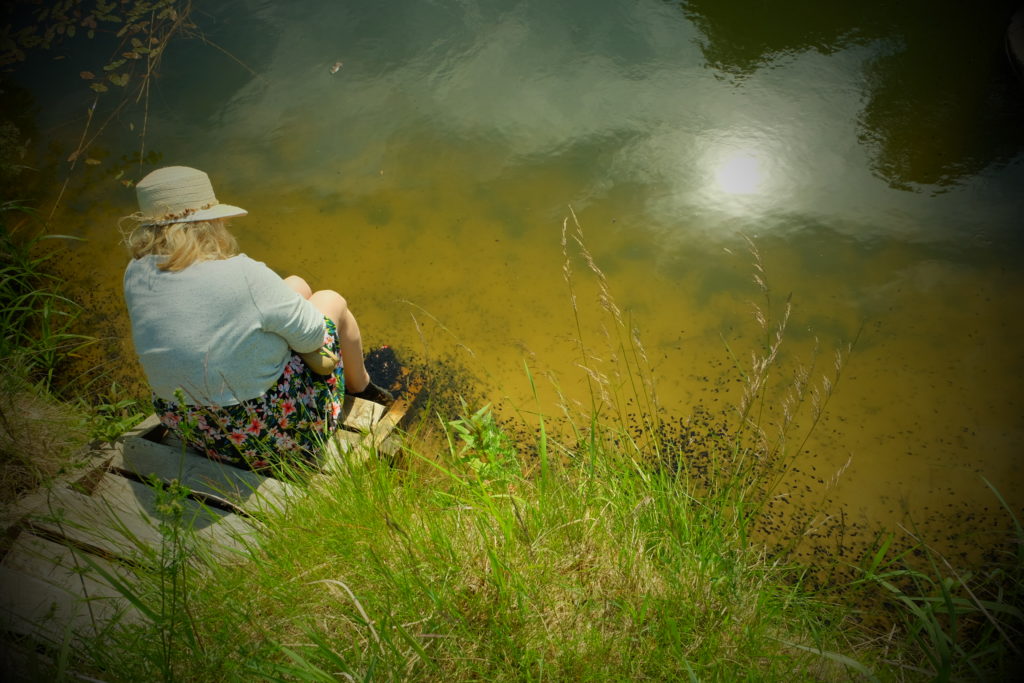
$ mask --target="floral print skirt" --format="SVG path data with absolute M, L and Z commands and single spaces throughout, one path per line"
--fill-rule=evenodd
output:
M 268 470 L 276 466 L 303 463 L 314 464 L 325 442 L 338 426 L 344 398 L 344 379 L 340 362 L 330 376 L 320 376 L 310 370 L 297 353 L 293 351 L 276 384 L 259 397 L 231 406 L 190 405 L 153 396 L 153 404 L 161 422 L 190 447 L 212 459 L 253 470 Z M 336 327 L 327 317 L 324 347 L 340 358 Z

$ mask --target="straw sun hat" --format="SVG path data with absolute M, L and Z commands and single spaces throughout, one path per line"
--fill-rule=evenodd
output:
M 204 221 L 246 215 L 247 211 L 238 207 L 217 202 L 208 174 L 197 169 L 180 166 L 171 166 L 152 171 L 136 184 L 136 191 L 140 212 L 134 216 L 144 226 L 158 226 L 171 224 Z

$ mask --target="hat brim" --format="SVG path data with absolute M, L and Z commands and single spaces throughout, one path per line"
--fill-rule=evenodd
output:
M 218 204 L 212 207 L 194 212 L 185 217 L 162 220 L 150 220 L 144 219 L 141 225 L 148 226 L 160 226 L 178 223 L 185 223 L 205 221 L 226 218 L 242 216 L 247 215 L 247 211 L 239 207 L 225 204 Z

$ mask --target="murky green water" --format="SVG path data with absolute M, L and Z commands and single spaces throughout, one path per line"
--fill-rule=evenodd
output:
M 347 295 L 369 339 L 429 356 L 459 355 L 485 381 L 494 400 L 532 406 L 524 359 L 542 379 L 550 372 L 570 398 L 585 395 L 560 245 L 562 224 L 571 204 L 619 305 L 638 328 L 656 375 L 659 401 L 673 415 L 686 416 L 698 405 L 717 407 L 738 396 L 726 346 L 746 357 L 759 335 L 750 302 L 761 301 L 744 235 L 754 240 L 763 260 L 776 309 L 791 293 L 794 308 L 782 359 L 809 358 L 817 338 L 827 371 L 833 348 L 858 340 L 835 395 L 799 466 L 816 478 L 792 482 L 792 497 L 832 499 L 828 511 L 867 526 L 928 521 L 939 531 L 997 506 L 980 475 L 997 484 L 1018 511 L 1024 503 L 1020 457 L 1024 420 L 1018 384 L 1024 374 L 1021 255 L 1024 251 L 1024 89 L 1014 80 L 1002 50 L 1002 31 L 1015 3 L 871 2 L 836 6 L 795 0 L 750 8 L 747 3 L 705 2 L 463 2 L 333 3 L 201 2 L 195 20 L 226 53 L 193 40 L 173 45 L 151 93 L 144 145 L 157 165 L 190 164 L 210 173 L 221 199 L 250 209 L 234 226 L 246 253 Z M 139 148 L 142 108 L 122 112 L 90 152 L 98 166 L 79 167 L 66 198 L 62 229 L 85 236 L 74 263 L 103 311 L 117 305 L 125 256 L 117 248 L 116 218 L 133 210 L 134 196 L 113 177 L 120 168 L 136 179 L 147 171 L 122 159 Z M 61 146 L 78 141 L 86 98 L 74 72 L 42 89 L 43 137 Z M 588 341 L 601 350 L 600 305 L 578 259 L 579 300 Z M 544 378 L 541 399 L 554 407 L 555 391 Z M 848 464 L 836 488 L 819 484 Z

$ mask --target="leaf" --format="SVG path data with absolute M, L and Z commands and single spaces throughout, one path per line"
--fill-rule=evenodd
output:
M 103 67 L 104 70 L 109 72 L 113 71 L 123 65 L 126 61 L 125 59 L 121 59 L 110 63 Z
M 122 53 L 122 56 L 128 59 L 139 59 L 141 56 L 139 52 L 133 51 Z
M 137 38 L 133 37 L 131 40 L 131 44 L 133 48 L 138 48 L 143 46 L 142 41 Z
M 83 79 L 87 80 L 91 80 L 95 78 L 95 74 L 89 71 L 82 71 L 79 76 Z
M 85 164 L 92 166 L 100 165 L 101 161 L 94 158 L 89 158 L 85 159 Z
M 129 73 L 121 73 L 119 74 L 112 74 L 108 76 L 108 80 L 115 85 L 123 87 L 128 84 L 129 78 Z
M 75 25 L 69 25 L 67 28 L 66 33 L 68 37 L 72 38 L 74 37 L 76 33 L 76 29 Z
M 97 82 L 90 85 L 91 89 L 99 93 L 104 92 L 108 90 L 107 86 L 102 83 Z
M 122 185 L 128 188 L 131 188 L 134 184 L 132 180 L 128 179 L 123 179 L 120 181 Z

